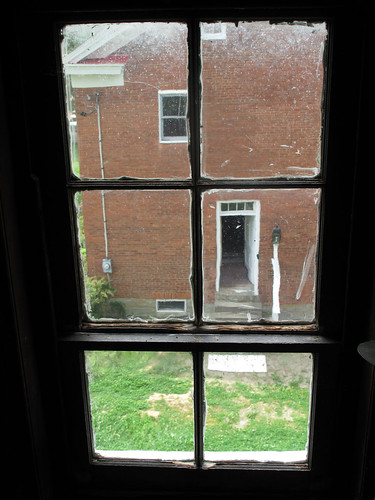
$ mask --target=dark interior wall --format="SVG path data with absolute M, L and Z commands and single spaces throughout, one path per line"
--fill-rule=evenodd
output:
M 3 340 L 2 370 L 6 397 L 4 407 L 11 410 L 5 413 L 4 454 L 7 458 L 4 484 L 11 485 L 10 499 L 56 499 L 59 484 L 56 480 L 56 469 L 63 470 L 56 451 L 57 443 L 64 440 L 59 429 L 63 416 L 58 412 L 59 406 L 49 388 L 53 387 L 55 366 L 53 341 L 42 342 L 53 337 L 53 324 L 49 302 L 46 270 L 44 256 L 37 244 L 40 239 L 38 220 L 35 216 L 38 212 L 34 185 L 31 193 L 24 133 L 22 104 L 19 99 L 20 81 L 20 62 L 17 51 L 2 35 L 2 47 L 8 48 L 1 58 L 1 76 L 3 85 L 0 97 L 0 120 L 2 149 L 1 170 L 1 235 L 0 258 L 3 298 L 1 307 Z M 349 340 L 346 344 L 351 353 L 359 341 L 374 337 L 374 261 L 375 249 L 372 222 L 367 215 L 372 208 L 374 177 L 371 166 L 372 153 L 369 120 L 369 101 L 370 29 L 365 39 L 366 46 L 358 46 L 358 53 L 368 58 L 364 77 L 361 113 L 361 126 L 359 130 L 358 162 L 361 166 L 356 185 L 357 195 L 353 211 L 354 227 L 349 301 L 350 305 L 346 329 Z M 343 411 L 351 413 L 355 427 L 348 430 L 348 435 L 357 437 L 357 446 L 350 449 L 352 461 L 340 464 L 339 470 L 343 477 L 348 474 L 352 487 L 344 500 L 374 500 L 373 477 L 374 457 L 372 399 L 372 370 L 360 360 L 348 369 L 343 391 L 344 397 Z M 17 34 L 17 25 L 11 11 L 8 23 Z M 26 219 L 20 219 L 20 213 L 25 213 L 25 201 L 31 201 Z M 52 366 L 50 381 L 40 377 Z M 32 260 L 35 267 L 25 269 L 24 265 Z M 363 292 L 359 299 L 358 288 L 361 284 Z M 52 434 L 55 439 L 53 446 L 49 439 Z M 49 357 L 48 363 L 44 358 L 43 353 Z M 137 498 L 151 498 L 146 495 Z M 131 498 L 127 493 L 123 498 Z

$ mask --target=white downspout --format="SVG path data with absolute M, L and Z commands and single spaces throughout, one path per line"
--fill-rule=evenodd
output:
M 216 268 L 216 280 L 215 287 L 217 293 L 220 287 L 220 278 L 222 258 L 222 234 L 221 207 L 221 203 L 222 202 L 218 201 L 216 211 L 216 243 L 217 247 Z
M 278 244 L 274 243 L 273 246 L 273 257 L 271 260 L 273 268 L 273 291 L 272 314 L 272 321 L 279 321 L 280 307 L 279 297 L 280 283 L 280 268 L 278 254 Z
M 273 270 L 273 287 L 272 310 L 272 321 L 279 321 L 280 307 L 279 295 L 280 287 L 280 269 L 278 253 L 278 249 L 281 239 L 281 230 L 277 224 L 273 229 L 272 233 L 273 253 L 273 258 L 271 259 Z
M 104 171 L 103 153 L 102 148 L 102 136 L 101 129 L 100 110 L 99 95 L 99 91 L 96 91 L 96 107 L 97 111 L 98 133 L 99 150 L 100 158 L 101 176 L 103 180 L 105 178 Z M 105 194 L 104 190 L 101 191 L 102 201 L 103 222 L 104 230 L 105 253 L 105 257 L 108 258 L 108 249 L 107 226 L 106 214 L 105 203 Z

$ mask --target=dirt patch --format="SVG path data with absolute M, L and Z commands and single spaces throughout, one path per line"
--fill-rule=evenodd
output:
M 148 410 L 142 412 L 142 413 L 157 419 L 161 412 L 157 410 L 157 406 L 158 402 L 162 401 L 166 403 L 169 407 L 173 408 L 186 415 L 192 414 L 193 403 L 192 402 L 192 395 L 190 391 L 185 394 L 173 394 L 155 393 L 150 396 L 147 401 L 151 403 L 151 408 Z
M 251 418 L 259 419 L 261 418 L 265 418 L 268 424 L 269 424 L 277 420 L 293 422 L 295 417 L 300 413 L 284 405 L 281 411 L 281 413 L 277 411 L 275 405 L 258 402 L 259 403 L 252 404 L 246 407 L 240 409 L 239 414 L 239 421 L 234 427 L 238 429 L 242 429 L 246 427 L 249 423 Z

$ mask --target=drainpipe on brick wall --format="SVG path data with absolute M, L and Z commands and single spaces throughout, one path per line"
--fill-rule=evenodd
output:
M 101 176 L 103 180 L 105 177 L 104 170 L 104 166 L 102 144 L 102 138 L 101 127 L 100 112 L 99 91 L 96 91 L 95 96 L 96 94 L 96 108 L 97 112 L 98 132 L 99 152 L 100 158 Z M 105 193 L 103 189 L 101 192 L 102 202 L 103 224 L 104 233 L 105 251 L 105 258 L 108 259 L 108 247 L 107 228 L 107 224 L 105 202 Z M 106 272 L 108 280 L 111 277 Z
M 273 289 L 272 312 L 272 321 L 279 321 L 280 307 L 279 297 L 280 283 L 280 268 L 278 254 L 278 248 L 280 243 L 281 237 L 281 229 L 276 225 L 273 230 L 272 234 L 273 252 L 273 258 L 271 259 L 273 270 Z

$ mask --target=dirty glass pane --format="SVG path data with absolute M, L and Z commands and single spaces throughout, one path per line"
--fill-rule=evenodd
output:
M 249 460 L 264 462 L 281 462 L 294 463 L 307 461 L 309 433 L 312 368 L 312 355 L 307 353 L 206 353 L 205 358 L 205 391 L 207 406 L 205 433 L 205 450 L 204 457 L 206 461 Z
M 202 87 L 202 171 L 205 176 L 215 178 L 240 178 L 313 177 L 319 174 L 321 166 L 321 139 L 325 67 L 323 58 L 327 35 L 326 23 L 290 23 L 272 24 L 267 21 L 207 24 L 201 24 Z
M 163 138 L 165 139 L 169 138 L 186 137 L 186 123 L 185 119 L 182 119 L 178 117 L 168 118 L 163 118 Z
M 131 352 L 87 351 L 85 355 L 94 449 L 97 455 L 105 457 L 177 460 L 192 460 L 194 456 L 193 380 L 191 353 L 161 352 Z
M 202 202 L 203 220 L 203 316 L 206 321 L 222 321 L 247 323 L 262 320 L 274 322 L 311 322 L 315 320 L 316 262 L 319 222 L 320 188 L 299 189 L 223 190 L 212 190 L 204 193 Z
M 91 320 L 108 319 L 151 322 L 166 321 L 181 321 L 193 318 L 192 296 L 190 283 L 191 265 L 190 196 L 189 191 L 170 190 L 166 191 L 124 191 L 118 190 L 98 191 L 82 191 L 76 195 L 76 202 L 79 231 L 79 240 L 85 289 L 87 314 Z M 179 306 L 166 308 L 159 306 L 167 301 Z
M 186 116 L 186 110 L 187 100 L 186 96 L 174 95 L 176 96 L 165 96 L 163 99 L 163 116 Z
M 178 104 L 179 132 L 187 136 L 186 109 L 187 77 L 187 29 L 184 23 L 137 23 L 68 25 L 63 30 L 62 57 L 65 80 L 67 123 L 69 134 L 72 172 L 80 178 L 116 178 L 120 177 L 184 179 L 190 177 L 190 168 L 186 136 L 184 141 L 163 141 L 162 124 L 163 111 L 159 97 L 160 92 L 182 92 L 184 97 L 171 99 L 168 106 L 173 112 Z

